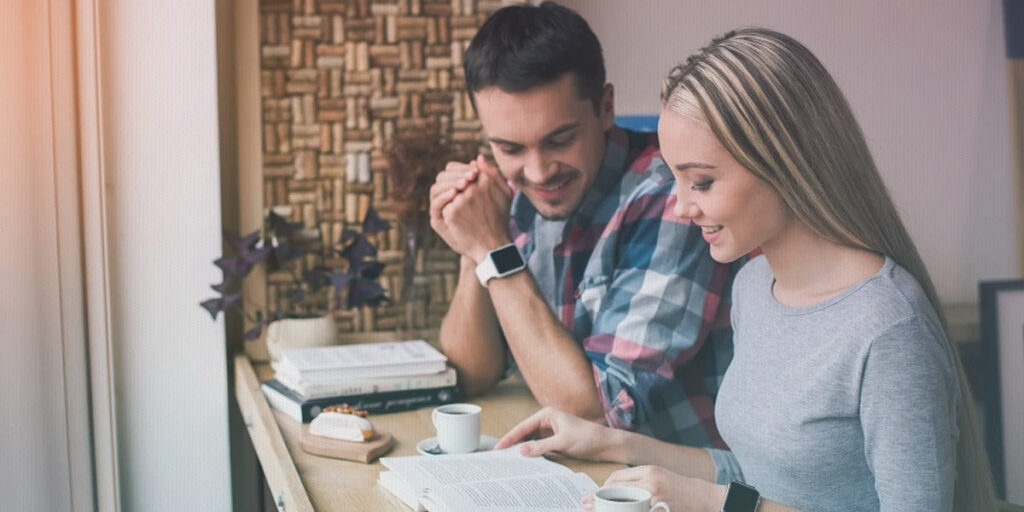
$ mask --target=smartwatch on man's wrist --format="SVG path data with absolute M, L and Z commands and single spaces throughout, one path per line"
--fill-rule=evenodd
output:
M 504 277 L 520 271 L 526 268 L 526 264 L 523 258 L 515 244 L 509 244 L 493 250 L 489 252 L 477 266 L 475 271 L 478 279 L 483 286 L 486 287 L 490 279 Z
M 752 486 L 734 480 L 728 487 L 725 500 L 721 509 L 722 512 L 755 512 L 758 506 L 760 499 L 760 493 Z

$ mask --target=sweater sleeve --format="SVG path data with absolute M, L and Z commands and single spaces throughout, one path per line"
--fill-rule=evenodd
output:
M 715 484 L 728 484 L 734 481 L 746 482 L 738 460 L 732 451 L 727 449 L 704 448 L 710 454 L 715 470 Z M 730 322 L 735 332 L 739 332 L 742 307 L 741 295 L 734 292 L 733 297 L 734 301 L 731 306 L 730 317 Z M 750 272 L 756 264 L 737 272 L 734 290 L 750 286 Z M 716 414 L 720 413 L 716 409 Z
M 736 457 L 731 451 L 722 449 L 706 448 L 705 450 L 711 455 L 715 468 L 715 483 L 720 484 L 728 484 L 734 481 L 745 482 L 742 470 Z
M 955 480 L 957 428 L 957 387 L 946 343 L 920 324 L 918 317 L 911 317 L 892 326 L 873 341 L 868 351 L 862 375 L 860 409 L 867 462 L 874 477 L 881 512 L 937 511 L 951 511 Z

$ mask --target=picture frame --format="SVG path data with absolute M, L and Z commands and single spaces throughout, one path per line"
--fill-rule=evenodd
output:
M 1024 504 L 1024 278 L 1010 280 L 988 281 L 979 283 L 980 332 L 983 355 L 984 377 L 985 441 L 999 498 L 1013 503 Z

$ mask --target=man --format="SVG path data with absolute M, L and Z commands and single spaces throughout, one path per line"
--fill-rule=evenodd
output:
M 471 163 L 449 163 L 431 188 L 431 227 L 462 257 L 459 283 L 440 331 L 441 345 L 458 371 L 463 390 L 470 395 L 486 391 L 516 366 L 539 403 L 617 427 L 633 429 L 665 440 L 699 446 L 723 445 L 713 420 L 713 401 L 732 353 L 727 298 L 732 275 L 728 267 L 713 262 L 699 228 L 673 216 L 673 180 L 658 151 L 655 134 L 631 133 L 614 126 L 613 87 L 606 83 L 600 43 L 585 21 L 575 12 L 548 1 L 538 6 L 516 5 L 497 10 L 481 27 L 465 54 L 466 82 L 498 167 L 481 156 Z

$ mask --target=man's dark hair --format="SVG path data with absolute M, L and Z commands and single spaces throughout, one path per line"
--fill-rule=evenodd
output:
M 586 21 L 575 11 L 546 0 L 538 6 L 526 5 L 512 5 L 497 10 L 483 23 L 464 55 L 466 85 L 475 106 L 475 93 L 487 87 L 496 86 L 505 92 L 520 92 L 555 81 L 568 72 L 572 72 L 579 97 L 592 100 L 597 110 L 604 86 L 606 75 L 600 43 Z

